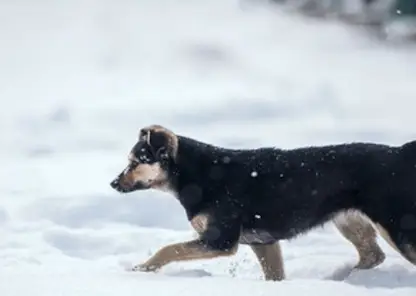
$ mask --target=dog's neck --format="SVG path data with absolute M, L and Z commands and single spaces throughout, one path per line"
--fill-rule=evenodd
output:
M 188 138 L 184 137 L 178 136 L 178 151 L 176 158 L 170 166 L 170 178 L 172 191 L 181 203 L 187 210 L 190 208 L 198 208 L 199 204 L 207 202 L 210 197 L 205 195 L 205 190 L 211 185 L 210 183 L 213 165 L 214 167 L 217 162 L 220 162 L 223 157 L 227 155 L 227 150 Z

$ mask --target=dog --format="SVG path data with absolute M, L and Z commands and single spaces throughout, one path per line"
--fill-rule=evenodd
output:
M 201 142 L 194 139 L 176 134 L 163 126 L 153 125 L 140 129 L 138 140 L 129 153 L 127 167 L 110 183 L 111 187 L 121 193 L 152 189 L 171 192 L 182 205 L 191 224 L 199 235 L 196 239 L 163 247 L 144 263 L 135 266 L 132 270 L 148 272 L 155 271 L 172 262 L 214 258 L 236 254 L 239 244 L 249 245 L 253 250 L 261 266 L 266 280 L 281 280 L 285 278 L 284 267 L 279 241 L 292 239 L 332 220 L 341 234 L 355 246 L 360 258 L 356 268 L 361 269 L 373 268 L 384 261 L 385 255 L 376 241 L 376 228 L 382 237 L 409 262 L 416 264 L 416 175 L 416 140 L 397 147 L 371 143 L 355 143 L 299 148 L 287 150 L 276 148 L 238 149 L 228 149 Z

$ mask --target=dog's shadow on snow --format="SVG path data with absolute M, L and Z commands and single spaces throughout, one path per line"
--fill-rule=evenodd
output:
M 194 278 L 209 277 L 213 275 L 209 272 L 205 270 L 201 269 L 186 269 L 188 270 L 184 270 L 170 271 L 166 272 L 165 275 L 173 277 L 181 277 Z
M 381 266 L 370 270 L 353 270 L 348 266 L 339 269 L 330 276 L 325 279 L 327 280 L 342 281 L 349 284 L 357 286 L 362 286 L 368 288 L 416 288 L 416 271 L 411 271 L 400 265 L 393 265 L 385 269 Z

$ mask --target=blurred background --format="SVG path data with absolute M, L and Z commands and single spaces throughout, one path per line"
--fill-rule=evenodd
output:
M 14 173 L 27 179 L 26 186 L 59 188 L 55 182 L 68 183 L 68 178 L 81 182 L 88 177 L 86 186 L 95 189 L 103 186 L 100 178 L 88 178 L 95 173 L 113 172 L 122 163 L 141 126 L 151 123 L 165 124 L 175 131 L 226 146 L 241 147 L 268 145 L 287 147 L 345 141 L 375 141 L 398 144 L 415 136 L 413 103 L 416 91 L 414 81 L 416 56 L 412 42 L 395 43 L 379 37 L 360 22 L 350 21 L 353 17 L 362 19 L 372 11 L 384 6 L 384 14 L 396 18 L 393 7 L 400 6 L 412 15 L 414 8 L 408 0 L 386 1 L 323 1 L 188 0 L 184 1 L 165 0 L 117 1 L 103 0 L 39 1 L 17 0 L 0 2 L 0 95 L 2 102 L 0 121 L 2 141 L 0 148 L 5 179 Z M 13 191 L 20 177 L 0 185 Z M 75 168 L 60 172 L 59 168 L 66 162 Z M 63 174 L 51 184 L 49 174 Z M 339 19 L 333 15 L 349 16 Z
M 416 35 L 416 2 L 412 0 L 319 0 L 269 0 L 273 2 L 286 5 L 290 10 L 303 13 L 304 15 L 328 19 L 337 19 L 352 24 L 365 26 L 382 38 L 407 38 L 414 39 Z
M 226 146 L 249 147 L 268 145 L 287 147 L 349 141 L 373 141 L 398 144 L 415 136 L 413 103 L 416 92 L 414 81 L 416 56 L 410 36 L 406 42 L 392 42 L 378 34 L 389 19 L 397 19 L 397 7 L 413 16 L 414 8 L 408 0 L 341 1 L 259 0 L 189 0 L 185 1 L 165 0 L 117 1 L 103 0 L 39 1 L 17 0 L 0 2 L 0 95 L 2 102 L 0 121 L 2 144 L 0 148 L 4 177 L 9 180 L 0 185 L 6 190 L 13 191 L 22 177 L 28 180 L 20 190 L 32 192 L 30 188 L 61 190 L 57 183 L 67 187 L 68 179 L 84 183 L 81 190 L 103 188 L 103 180 L 120 167 L 141 126 L 152 123 L 165 124 L 175 131 Z M 50 172 L 61 175 L 51 182 Z M 20 178 L 10 178 L 14 173 Z M 58 170 L 65 164 L 66 170 Z

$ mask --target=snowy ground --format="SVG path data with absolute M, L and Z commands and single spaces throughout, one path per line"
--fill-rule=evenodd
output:
M 333 295 L 414 295 L 416 291 L 416 270 L 382 241 L 382 245 L 388 256 L 386 262 L 374 270 L 353 274 L 342 282 L 334 280 L 337 270 L 357 260 L 355 249 L 329 225 L 290 242 L 283 242 L 288 281 L 280 283 L 263 282 L 258 264 L 249 249 L 243 246 L 235 257 L 169 265 L 157 275 L 125 272 L 125 267 L 142 261 L 165 244 L 187 239 L 193 235 L 180 207 L 170 195 L 164 193 L 150 192 L 121 196 L 110 189 L 109 182 L 126 163 L 126 156 L 141 126 L 156 123 L 167 125 L 176 132 L 230 147 L 255 147 L 261 145 L 275 145 L 285 148 L 298 146 L 360 140 L 396 144 L 415 138 L 416 53 L 412 47 L 379 44 L 352 28 L 284 15 L 276 9 L 244 5 L 232 0 L 141 0 L 71 0 L 63 1 L 1 0 L 0 5 L 0 96 L 2 104 L 0 119 L 0 199 L 0 295 L 73 295 L 77 296 L 112 295 L 228 295 L 232 293 L 242 295 Z

